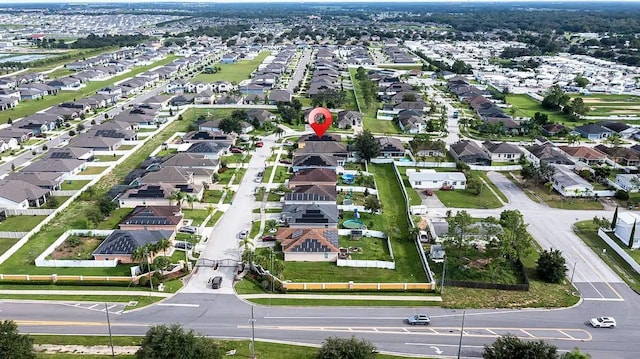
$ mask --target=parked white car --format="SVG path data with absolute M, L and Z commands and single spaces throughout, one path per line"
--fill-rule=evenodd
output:
M 593 318 L 590 320 L 590 324 L 595 328 L 615 328 L 616 326 L 616 322 L 614 318 L 612 317 L 596 317 L 598 318 Z

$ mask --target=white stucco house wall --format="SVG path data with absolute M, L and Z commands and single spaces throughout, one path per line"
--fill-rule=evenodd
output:
M 632 212 L 621 212 L 618 216 L 614 232 L 617 238 L 623 243 L 627 245 L 629 244 L 632 228 L 635 222 L 636 227 L 634 235 L 632 248 L 635 249 L 640 248 L 640 228 L 637 227 L 640 223 L 640 215 Z
M 466 189 L 467 180 L 464 174 L 460 172 L 437 172 L 432 169 L 423 169 L 419 170 L 411 169 L 407 169 L 406 174 L 412 188 L 419 189 L 439 189 L 445 186 L 451 186 L 455 189 Z

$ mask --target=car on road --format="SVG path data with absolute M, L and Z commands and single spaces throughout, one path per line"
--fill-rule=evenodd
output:
M 247 237 L 249 233 L 250 232 L 246 230 L 242 230 L 238 235 L 239 240 L 240 239 L 243 239 L 247 238 Z
M 197 234 L 198 228 L 194 226 L 183 226 L 179 228 L 179 232 L 193 234 Z
M 274 241 L 276 240 L 275 236 L 271 235 L 266 235 L 262 237 L 262 241 Z
M 612 317 L 596 317 L 598 318 L 593 318 L 590 320 L 590 324 L 595 328 L 615 328 L 616 326 L 616 320 Z
M 221 276 L 217 276 L 210 279 L 212 289 L 216 289 L 220 288 L 222 282 L 222 278 Z
M 408 318 L 407 320 L 410 325 L 429 325 L 430 323 L 430 318 L 428 315 L 424 314 L 418 314 Z

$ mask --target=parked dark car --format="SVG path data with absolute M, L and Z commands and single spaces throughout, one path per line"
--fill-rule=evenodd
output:
M 281 159 L 279 162 L 282 164 L 292 164 L 292 161 L 287 159 Z
M 243 153 L 243 150 L 239 148 L 231 148 L 230 151 L 232 153 Z
M 255 146 L 259 148 L 263 147 L 264 143 L 261 141 L 257 142 L 256 142 Z
M 262 241 L 274 241 L 276 240 L 275 236 L 271 235 L 266 235 L 262 237 Z

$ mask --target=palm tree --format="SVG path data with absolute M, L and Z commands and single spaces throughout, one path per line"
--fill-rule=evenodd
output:
M 190 206 L 191 209 L 193 210 L 194 203 L 196 199 L 196 197 L 192 195 L 186 195 L 186 200 Z
M 178 202 L 180 198 L 180 193 L 182 193 L 178 190 L 172 192 L 169 198 L 169 204 L 172 205 L 175 200 L 177 204 L 179 204 Z
M 158 251 L 161 250 L 163 251 L 163 255 L 166 256 L 166 249 L 170 248 L 172 246 L 171 242 L 167 239 L 165 238 L 161 238 L 155 245 L 155 247 Z
M 275 130 L 275 134 L 276 132 L 277 137 L 281 137 L 284 133 L 285 132 L 281 127 L 276 125 Z

